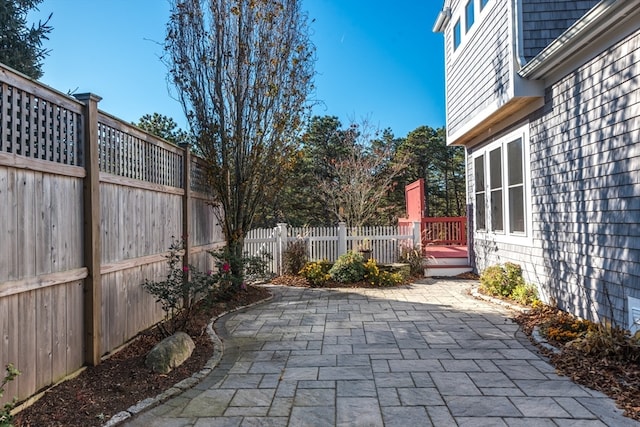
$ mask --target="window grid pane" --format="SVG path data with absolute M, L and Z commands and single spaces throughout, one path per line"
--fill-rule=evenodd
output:
M 497 190 L 491 190 L 491 227 L 493 231 L 504 231 L 503 218 L 503 205 L 502 190 L 501 189 Z
M 491 223 L 491 229 L 494 231 L 504 231 L 503 219 L 504 215 L 503 207 L 502 174 L 502 148 L 496 148 L 489 153 L 489 176 L 491 192 L 490 197 Z
M 475 158 L 474 163 L 475 189 L 475 206 L 476 228 L 478 230 L 486 230 L 485 184 L 484 154 Z
M 507 144 L 507 154 L 508 176 L 508 186 L 523 184 L 523 165 L 522 142 L 521 138 Z
M 471 28 L 474 22 L 474 0 L 468 0 L 468 1 L 465 7 L 465 24 L 466 32 L 468 32 Z
M 509 188 L 509 228 L 511 233 L 524 233 L 525 231 L 524 197 L 524 189 L 522 185 Z
M 498 189 L 502 187 L 502 179 L 501 148 L 498 148 L 491 151 L 489 157 L 490 165 L 489 163 L 490 177 L 490 189 Z
M 453 41 L 454 45 L 454 50 L 458 48 L 460 44 L 461 40 L 461 29 L 460 20 L 458 19 L 455 24 L 454 27 Z

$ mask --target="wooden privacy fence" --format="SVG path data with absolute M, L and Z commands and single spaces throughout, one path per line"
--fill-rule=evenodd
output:
M 158 304 L 141 286 L 145 279 L 160 280 L 166 277 L 166 253 L 171 242 L 185 236 L 185 260 L 203 270 L 213 268 L 213 261 L 206 251 L 221 246 L 223 239 L 203 177 L 204 162 L 184 148 L 174 146 L 98 109 L 99 97 L 91 94 L 78 95 L 74 99 L 0 65 L 0 368 L 12 362 L 23 374 L 7 385 L 1 404 L 14 396 L 21 399 L 77 370 L 84 364 L 97 364 L 103 355 L 117 348 L 139 332 L 162 319 L 163 314 Z
M 411 223 L 401 226 L 380 226 L 348 228 L 345 223 L 340 222 L 337 227 L 290 227 L 286 224 L 279 224 L 273 228 L 251 230 L 246 236 L 244 250 L 249 256 L 263 256 L 268 253 L 271 273 L 281 274 L 283 270 L 283 254 L 289 243 L 301 239 L 306 241 L 309 260 L 316 261 L 325 259 L 331 262 L 335 262 L 339 256 L 350 250 L 355 251 L 364 247 L 370 248 L 372 257 L 380 263 L 391 263 L 396 262 L 402 245 L 413 247 L 420 244 L 420 223 Z

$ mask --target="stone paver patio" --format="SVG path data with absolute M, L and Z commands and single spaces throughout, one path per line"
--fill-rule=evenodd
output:
M 392 289 L 314 289 L 272 287 L 275 297 L 267 303 L 225 316 L 216 323 L 216 330 L 224 342 L 224 355 L 219 365 L 198 385 L 161 405 L 137 415 L 124 425 L 133 426 L 514 426 L 640 426 L 633 420 L 623 417 L 610 398 L 556 375 L 553 368 L 532 347 L 504 308 L 474 299 L 466 294 L 471 282 L 424 279 L 423 283 Z

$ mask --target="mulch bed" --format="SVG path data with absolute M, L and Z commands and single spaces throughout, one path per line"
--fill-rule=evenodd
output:
M 619 408 L 623 409 L 626 416 L 640 421 L 640 367 L 638 363 L 615 356 L 614 351 L 609 355 L 586 354 L 578 349 L 560 342 L 554 342 L 548 341 L 562 352 L 555 354 L 542 347 L 538 347 L 540 352 L 548 356 L 551 364 L 555 367 L 558 374 L 568 377 L 575 382 L 603 393 L 615 400 Z M 521 325 L 524 332 L 531 338 L 534 327 L 547 324 L 560 314 L 551 310 L 533 310 L 527 313 L 522 313 L 515 317 L 515 321 Z M 533 344 L 537 344 L 533 339 Z
M 206 327 L 211 319 L 227 311 L 265 299 L 271 294 L 264 288 L 250 286 L 244 291 L 240 291 L 231 300 L 217 303 L 210 307 L 200 307 L 189 326 L 187 331 L 197 346 L 188 360 L 168 374 L 156 374 L 144 366 L 145 355 L 163 338 L 156 328 L 143 331 L 125 347 L 95 367 L 87 367 L 80 375 L 46 391 L 40 399 L 17 414 L 14 420 L 14 426 L 100 426 L 117 413 L 122 411 L 144 399 L 155 396 L 202 369 L 213 353 L 213 345 L 206 331 Z

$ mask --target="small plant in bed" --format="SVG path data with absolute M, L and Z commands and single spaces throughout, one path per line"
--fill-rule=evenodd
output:
M 342 283 L 353 283 L 363 281 L 365 277 L 366 270 L 364 264 L 364 258 L 362 254 L 353 251 L 349 251 L 342 255 L 341 255 L 329 271 L 332 280 Z

